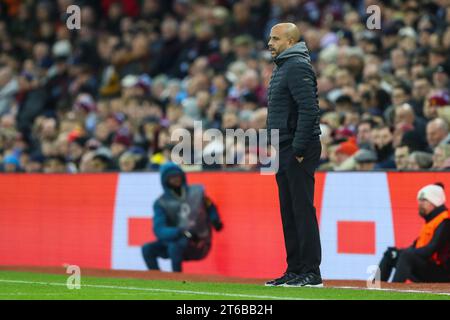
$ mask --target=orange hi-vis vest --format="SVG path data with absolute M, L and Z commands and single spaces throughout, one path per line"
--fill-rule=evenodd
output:
M 447 219 L 450 219 L 450 216 L 449 211 L 446 210 L 424 225 L 421 230 L 420 234 L 416 242 L 415 248 L 419 248 L 424 247 L 428 245 L 432 239 L 436 230 L 443 221 Z M 433 254 L 432 258 L 436 263 L 440 264 L 441 262 L 438 258 L 438 254 L 437 252 Z

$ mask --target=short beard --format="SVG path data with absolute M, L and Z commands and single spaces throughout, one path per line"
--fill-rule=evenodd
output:
M 425 218 L 427 215 L 426 211 L 424 210 L 426 209 L 420 208 L 419 209 L 419 215 L 423 218 Z

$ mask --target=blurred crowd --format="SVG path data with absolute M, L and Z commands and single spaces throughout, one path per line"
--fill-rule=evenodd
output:
M 267 114 L 267 89 L 274 66 L 266 45 L 271 26 L 279 22 L 293 22 L 297 24 L 309 49 L 317 76 L 323 148 L 320 170 L 445 170 L 450 167 L 450 59 L 450 0 L 323 1 L 319 0 L 81 0 L 1 0 L 0 5 L 0 163 L 3 172 L 42 172 L 49 173 L 74 172 L 137 171 L 154 170 L 167 161 L 176 142 L 170 139 L 175 129 L 185 129 L 193 133 L 194 121 L 202 121 L 203 129 L 265 129 Z M 200 144 L 202 150 L 192 150 L 198 155 L 225 153 L 231 148 L 237 150 L 235 159 L 247 159 L 244 164 L 211 166 L 204 163 L 187 167 L 192 170 L 218 169 L 253 170 L 257 168 L 258 149 L 226 140 Z M 366 7 L 377 4 L 381 10 L 381 29 L 368 30 Z M 65 10 L 73 3 L 81 8 L 81 29 L 71 31 L 65 23 L 71 14 Z

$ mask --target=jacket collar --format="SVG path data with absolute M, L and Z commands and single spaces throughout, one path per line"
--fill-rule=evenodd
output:
M 302 57 L 307 60 L 310 61 L 309 52 L 305 42 L 302 41 L 297 43 L 296 44 L 280 53 L 277 57 L 274 58 L 274 61 L 277 66 L 279 66 L 283 63 L 288 59 L 292 57 Z
M 447 210 L 447 207 L 444 205 L 437 207 L 433 210 L 425 217 L 425 221 L 428 223 L 429 222 L 438 216 L 438 215 Z

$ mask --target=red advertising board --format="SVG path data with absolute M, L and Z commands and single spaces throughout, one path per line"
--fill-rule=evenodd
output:
M 141 244 L 155 239 L 152 229 L 152 202 L 160 195 L 159 176 L 156 172 L 139 174 L 23 175 L 0 175 L 0 265 L 59 266 L 66 264 L 75 264 L 81 267 L 113 269 L 146 269 L 139 250 Z M 376 262 L 387 245 L 408 246 L 414 239 L 423 223 L 417 212 L 416 193 L 423 185 L 439 181 L 450 186 L 450 173 L 373 173 L 374 181 L 387 181 L 378 186 L 367 182 L 367 175 L 354 173 L 316 173 L 315 203 L 321 228 L 324 276 L 347 278 L 362 278 L 365 271 L 351 269 L 354 259 L 360 259 L 363 266 Z M 212 250 L 205 260 L 185 263 L 184 270 L 189 273 L 210 274 L 246 277 L 271 277 L 285 271 L 285 253 L 275 178 L 254 173 L 188 173 L 188 182 L 204 184 L 207 193 L 217 205 L 225 226 L 222 232 L 214 233 Z M 340 181 L 356 181 L 345 194 L 352 193 L 353 187 L 356 194 L 367 191 L 369 200 L 355 208 L 350 201 L 347 206 L 339 204 Z M 359 215 L 345 216 L 347 209 L 356 210 Z M 376 216 L 387 212 L 389 218 L 377 221 Z M 344 218 L 329 219 L 340 215 Z

